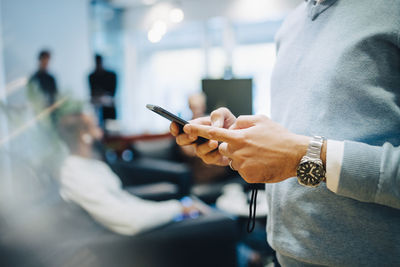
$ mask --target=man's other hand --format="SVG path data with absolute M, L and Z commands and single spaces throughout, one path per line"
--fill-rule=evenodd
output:
M 172 135 L 176 137 L 176 141 L 178 145 L 183 146 L 192 145 L 195 149 L 196 155 L 200 157 L 204 162 L 208 164 L 212 164 L 222 166 L 227 166 L 229 163 L 229 159 L 225 157 L 219 152 L 218 148 L 219 142 L 211 139 L 208 141 L 199 145 L 194 143 L 198 137 L 196 134 L 188 134 L 185 132 L 181 133 L 178 125 L 173 122 L 170 126 L 170 131 Z M 192 125 L 209 126 L 226 129 L 232 126 L 236 122 L 236 117 L 226 108 L 219 108 L 211 113 L 209 117 L 203 117 L 190 121 L 191 126 Z

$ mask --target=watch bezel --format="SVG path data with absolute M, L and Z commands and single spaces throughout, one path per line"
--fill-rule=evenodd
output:
M 322 161 L 319 159 L 312 159 L 308 157 L 304 156 L 306 157 L 303 157 L 299 164 L 297 168 L 297 177 L 298 183 L 304 186 L 309 187 L 316 187 L 318 186 L 324 181 L 326 172 L 325 171 Z M 314 179 L 317 178 L 317 182 L 315 183 L 311 183 L 305 182 L 310 179 L 304 177 L 309 174 L 300 173 L 303 167 L 303 166 L 308 163 L 309 164 L 313 164 L 317 165 L 317 166 L 320 171 L 318 175 L 319 176 L 313 176 Z

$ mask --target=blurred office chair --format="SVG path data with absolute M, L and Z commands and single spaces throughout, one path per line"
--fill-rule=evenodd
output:
M 105 134 L 103 152 L 105 161 L 120 178 L 125 189 L 136 195 L 146 199 L 155 200 L 162 200 L 174 198 L 180 198 L 189 194 L 192 183 L 192 174 L 190 169 L 186 164 L 175 161 L 171 149 L 171 144 L 173 140 L 170 135 L 117 136 L 109 136 Z M 125 152 L 129 154 L 128 159 L 124 156 Z
M 124 162 L 120 160 L 109 164 L 112 169 L 120 178 L 125 189 L 136 195 L 145 199 L 156 200 L 164 200 L 173 198 L 178 199 L 189 194 L 190 193 L 191 179 L 191 171 L 185 164 L 150 158 L 141 158 L 133 160 L 132 162 Z

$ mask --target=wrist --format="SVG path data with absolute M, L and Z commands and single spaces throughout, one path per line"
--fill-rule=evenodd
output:
M 295 141 L 296 142 L 295 149 L 296 153 L 295 157 L 298 163 L 301 159 L 306 153 L 311 139 L 312 138 L 307 136 L 297 135 Z M 327 144 L 327 140 L 325 139 L 321 148 L 321 152 L 320 157 L 323 163 L 324 168 L 326 169 L 326 162 Z
M 304 155 L 306 155 L 309 144 L 311 140 L 311 137 L 300 135 L 295 135 L 294 142 L 295 140 L 294 150 L 293 148 L 294 153 L 294 157 L 293 161 L 294 163 L 291 172 L 291 177 L 293 177 L 297 176 L 297 168 L 300 162 Z

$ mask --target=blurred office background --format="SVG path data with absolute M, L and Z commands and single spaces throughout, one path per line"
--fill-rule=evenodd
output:
M 0 209 L 1 245 L 4 249 L 0 257 L 6 259 L 5 255 L 33 255 L 29 246 L 25 247 L 28 239 L 33 247 L 37 239 L 31 236 L 26 239 L 8 233 L 13 231 L 28 234 L 36 231 L 39 236 L 48 231 L 43 230 L 55 221 L 53 213 L 48 212 L 48 204 L 56 198 L 59 169 L 68 152 L 53 128 L 52 114 L 71 98 L 83 103 L 85 111 L 93 114 L 104 129 L 104 159 L 121 178 L 125 186 L 135 186 L 147 179 L 146 185 L 170 179 L 178 188 L 172 196 L 176 198 L 197 193 L 201 200 L 213 207 L 223 187 L 219 187 L 217 196 L 210 196 L 216 189 L 192 180 L 181 182 L 193 176 L 192 164 L 178 159 L 172 151 L 174 141 L 168 134 L 169 122 L 146 109 L 146 103 L 160 105 L 186 119 L 193 118 L 188 103 L 190 96 L 206 90 L 204 80 L 232 82 L 250 80 L 250 88 L 237 88 L 238 96 L 251 96 L 250 114 L 269 114 L 269 82 L 275 59 L 274 37 L 284 18 L 302 0 L 170 0 L 0 0 L 0 187 L 1 200 Z M 114 236 L 89 242 L 89 238 L 77 239 L 68 243 L 82 243 L 85 248 L 79 247 L 80 254 L 73 250 L 48 266 L 97 266 L 103 249 L 115 246 L 117 251 L 109 259 L 121 258 L 129 266 L 152 266 L 144 261 L 133 262 L 122 253 L 130 247 L 145 247 L 161 237 L 176 240 L 178 247 L 185 243 L 176 233 L 184 230 L 193 234 L 187 237 L 199 238 L 199 244 L 208 242 L 222 245 L 227 243 L 234 246 L 235 260 L 225 262 L 227 266 L 244 265 L 240 263 L 240 254 L 246 255 L 246 251 L 257 251 L 259 245 L 251 245 L 266 237 L 259 235 L 250 240 L 235 228 L 238 223 L 240 228 L 246 220 L 235 220 L 240 212 L 229 214 L 226 210 L 214 218 L 196 223 L 188 222 L 171 230 L 163 229 L 138 241 L 120 240 Z M 94 54 L 102 55 L 105 68 L 114 72 L 117 78 L 115 96 L 111 96 L 117 117 L 106 121 L 98 114 L 102 113 L 91 97 L 88 77 L 95 67 Z M 39 103 L 30 95 L 29 82 L 38 67 L 38 53 L 44 49 L 51 52 L 49 71 L 56 81 L 58 93 L 56 101 L 47 106 Z M 47 233 L 53 236 L 46 243 L 50 245 L 64 238 L 55 227 Z M 216 240 L 200 240 L 204 233 L 199 230 L 206 226 L 211 228 L 210 236 Z M 49 254 L 41 251 L 38 266 L 44 266 Z M 67 229 L 66 236 L 81 236 L 78 229 Z M 81 263 L 70 265 L 65 263 L 68 256 Z M 227 229 L 226 236 L 218 239 L 221 229 Z M 46 203 L 45 215 L 34 215 L 43 211 L 43 198 Z M 155 200 L 165 200 L 164 196 L 148 197 Z M 228 88 L 224 88 L 226 97 L 232 99 Z M 136 257 L 147 254 L 138 249 Z M 17 261 L 4 262 L 19 267 Z M 201 184 L 195 191 L 192 187 L 197 182 Z M 153 255 L 161 250 L 148 252 Z M 196 265 L 192 260 L 187 266 Z M 55 206 L 58 213 L 63 209 Z M 232 228 L 225 227 L 232 222 Z M 211 260 L 208 266 L 215 266 Z M 133 176 L 137 182 L 130 181 Z
M 254 78 L 253 90 L 254 113 L 268 113 L 269 107 L 268 99 L 269 77 L 274 61 L 275 49 L 273 43 L 274 35 L 288 11 L 301 1 L 297 0 L 275 1 L 271 0 L 171 1 L 138 1 L 134 0 L 92 1 L 13 1 L 1 0 L 2 59 L 2 70 L 4 83 L 8 84 L 25 78 L 35 70 L 37 53 L 44 47 L 52 51 L 51 70 L 56 77 L 61 91 L 69 91 L 81 99 L 89 99 L 87 76 L 93 67 L 93 55 L 98 52 L 104 56 L 106 66 L 118 73 L 118 117 L 126 129 L 135 133 L 164 131 L 167 123 L 160 119 L 154 117 L 143 108 L 146 103 L 155 103 L 187 116 L 189 112 L 186 102 L 189 95 L 201 89 L 201 78 L 224 78 L 224 74 L 238 78 Z

